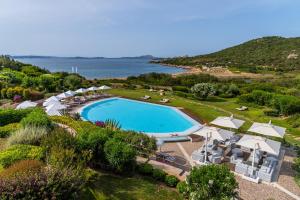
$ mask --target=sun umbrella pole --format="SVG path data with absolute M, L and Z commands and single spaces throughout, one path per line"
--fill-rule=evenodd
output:
M 208 133 L 206 133 L 205 146 L 205 162 L 204 160 L 205 164 L 207 160 L 207 143 L 208 137 Z
M 253 156 L 252 165 L 252 176 L 254 173 L 254 166 L 255 160 L 256 148 L 257 142 L 254 146 Z

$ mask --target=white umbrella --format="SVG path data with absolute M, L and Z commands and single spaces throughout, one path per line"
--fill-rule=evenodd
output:
M 210 123 L 212 124 L 223 127 L 231 128 L 235 129 L 239 129 L 244 123 L 245 121 L 239 119 L 235 119 L 232 114 L 230 117 L 218 117 Z
M 101 87 L 100 85 L 99 90 L 104 90 L 113 89 L 111 87 L 104 85 L 102 86 Z
M 264 151 L 274 155 L 278 156 L 280 151 L 281 143 L 279 142 L 264 138 L 259 136 L 245 135 L 235 144 L 248 148 L 253 149 L 252 172 L 254 169 L 255 156 L 256 150 Z
M 210 139 L 215 139 L 221 141 L 225 141 L 226 139 L 230 139 L 234 134 L 234 132 L 227 130 L 226 130 L 219 128 L 207 126 L 204 126 L 200 129 L 192 134 L 199 135 L 206 138 L 207 136 Z
M 66 93 L 67 92 L 64 92 L 56 96 L 57 97 L 60 99 L 63 99 L 71 97 L 71 95 Z
M 75 93 L 83 93 L 87 92 L 87 89 L 83 88 L 81 88 L 77 90 L 76 89 Z
M 98 88 L 93 86 L 87 89 L 89 91 L 94 91 L 98 90 Z
M 51 109 L 45 112 L 50 116 L 61 116 L 62 115 L 60 111 L 59 110 Z
M 43 106 L 45 107 L 51 105 L 51 104 L 60 103 L 59 101 L 52 99 L 51 100 L 43 102 Z
M 65 93 L 71 96 L 75 96 L 77 94 L 73 91 L 70 90 L 66 92 Z
M 15 108 L 18 109 L 24 109 L 32 107 L 36 107 L 37 105 L 37 103 L 30 101 L 25 101 L 21 103 Z
M 250 127 L 248 131 L 268 136 L 280 137 L 283 138 L 284 134 L 285 136 L 286 128 L 281 127 L 273 125 L 270 119 L 269 123 L 258 123 L 256 122 Z
M 52 110 L 56 109 L 54 110 L 62 110 L 67 108 L 67 107 L 59 102 L 55 102 L 57 103 L 54 103 L 50 105 L 49 104 L 46 108 L 46 111 Z
M 258 150 L 267 152 L 274 155 L 279 155 L 281 144 L 282 143 L 272 140 L 259 136 L 248 135 L 244 135 L 236 144 L 244 147 L 254 149 L 255 145 L 257 145 L 256 149 Z
M 45 102 L 53 100 L 55 101 L 59 101 L 60 99 L 59 98 L 55 96 L 53 96 L 49 97 L 49 98 L 45 100 Z

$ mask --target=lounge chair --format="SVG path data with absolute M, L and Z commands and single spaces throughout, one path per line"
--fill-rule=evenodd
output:
M 142 97 L 141 98 L 141 99 L 146 100 L 151 99 L 151 97 L 147 95 L 146 95 Z
M 169 101 L 169 99 L 163 99 L 159 101 L 162 103 L 168 103 Z
M 243 111 L 249 110 L 248 109 L 248 107 L 244 106 L 239 107 L 241 108 L 236 108 L 236 110 Z

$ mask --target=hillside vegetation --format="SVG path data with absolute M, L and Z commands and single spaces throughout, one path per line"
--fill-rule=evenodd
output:
M 289 38 L 277 37 L 265 37 L 251 40 L 242 44 L 225 49 L 214 53 L 203 55 L 196 56 L 192 57 L 178 57 L 165 59 L 157 62 L 165 64 L 175 65 L 194 66 L 200 67 L 202 66 L 213 67 L 220 66 L 233 67 L 238 70 L 245 71 L 255 72 L 260 70 L 277 71 L 283 71 L 300 70 L 300 37 L 294 38 Z

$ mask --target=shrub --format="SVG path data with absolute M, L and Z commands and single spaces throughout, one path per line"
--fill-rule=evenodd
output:
M 14 145 L 1 152 L 0 153 L 0 168 L 3 167 L 5 168 L 9 166 L 18 161 L 27 159 L 40 160 L 44 158 L 45 154 L 45 152 L 43 148 L 35 146 L 27 145 Z
M 237 193 L 238 183 L 237 183 L 233 173 L 229 169 L 226 165 L 207 165 L 205 166 L 195 167 L 191 170 L 190 174 L 187 178 L 187 187 L 189 194 L 189 199 L 229 199 L 237 197 Z
M 19 176 L 25 176 L 36 173 L 37 172 L 41 170 L 44 165 L 43 163 L 37 160 L 20 160 L 22 161 L 17 162 L 6 169 L 0 172 L 0 179 L 9 178 L 13 178 Z
M 49 150 L 54 146 L 62 147 L 63 148 L 67 149 L 76 148 L 77 146 L 77 141 L 75 137 L 74 137 L 68 132 L 65 129 L 61 128 L 55 128 L 52 132 L 45 137 L 42 138 L 41 143 L 41 147 L 42 145 L 45 149 Z
M 50 119 L 49 119 L 47 115 L 43 110 L 39 109 L 35 109 L 24 118 L 21 121 L 21 125 L 24 127 L 28 126 L 39 127 L 43 127 L 48 129 L 52 128 L 52 123 Z
M 134 148 L 128 144 L 114 139 L 111 139 L 105 143 L 104 151 L 105 153 L 106 158 L 112 168 L 117 172 L 122 173 L 127 171 L 128 172 L 132 171 L 135 167 L 136 161 L 136 152 Z
M 279 111 L 275 109 L 264 109 L 263 111 L 266 116 L 270 116 L 275 117 L 279 116 Z
M 0 127 L 0 138 L 3 138 L 8 136 L 13 132 L 14 132 L 19 129 L 20 126 L 19 123 L 10 123 L 12 124 L 8 124 L 4 126 Z
M 138 171 L 140 174 L 147 175 L 152 175 L 153 167 L 151 164 L 145 163 L 141 163 L 143 164 L 138 165 Z
M 173 187 L 177 186 L 177 185 L 179 181 L 180 180 L 176 177 L 172 175 L 168 175 L 164 178 L 166 179 L 164 180 L 167 186 Z
M 42 138 L 46 136 L 48 133 L 47 129 L 43 127 L 39 127 L 27 126 L 29 127 L 22 128 L 18 130 L 11 135 L 8 140 L 8 144 L 10 145 L 19 144 L 24 144 L 39 145 Z
M 177 91 L 185 93 L 189 93 L 189 88 L 182 86 L 173 86 L 172 89 L 173 91 Z
M 153 169 L 152 174 L 153 178 L 156 180 L 160 181 L 164 181 L 167 174 L 167 173 L 160 169 Z
M 184 194 L 182 195 L 187 195 L 188 192 L 187 187 L 187 183 L 184 181 L 180 182 L 179 181 L 176 187 L 179 193 Z
M 19 176 L 14 178 L 8 179 L 0 179 L 0 199 L 59 199 L 63 200 L 74 199 L 78 199 L 79 192 L 84 187 L 86 182 L 83 175 L 83 171 L 81 170 L 65 168 L 56 168 L 48 166 L 42 170 L 31 175 L 25 176 Z
M 202 99 L 206 99 L 208 96 L 213 95 L 214 95 L 216 91 L 215 90 L 215 86 L 210 83 L 197 83 L 199 84 L 195 84 L 191 89 L 192 94 L 193 93 L 196 98 Z
M 34 110 L 31 108 L 27 108 L 29 109 L 20 109 L 16 110 L 12 109 L 0 109 L 0 126 L 4 126 L 8 124 L 14 123 L 18 123 L 19 122 L 30 113 Z

